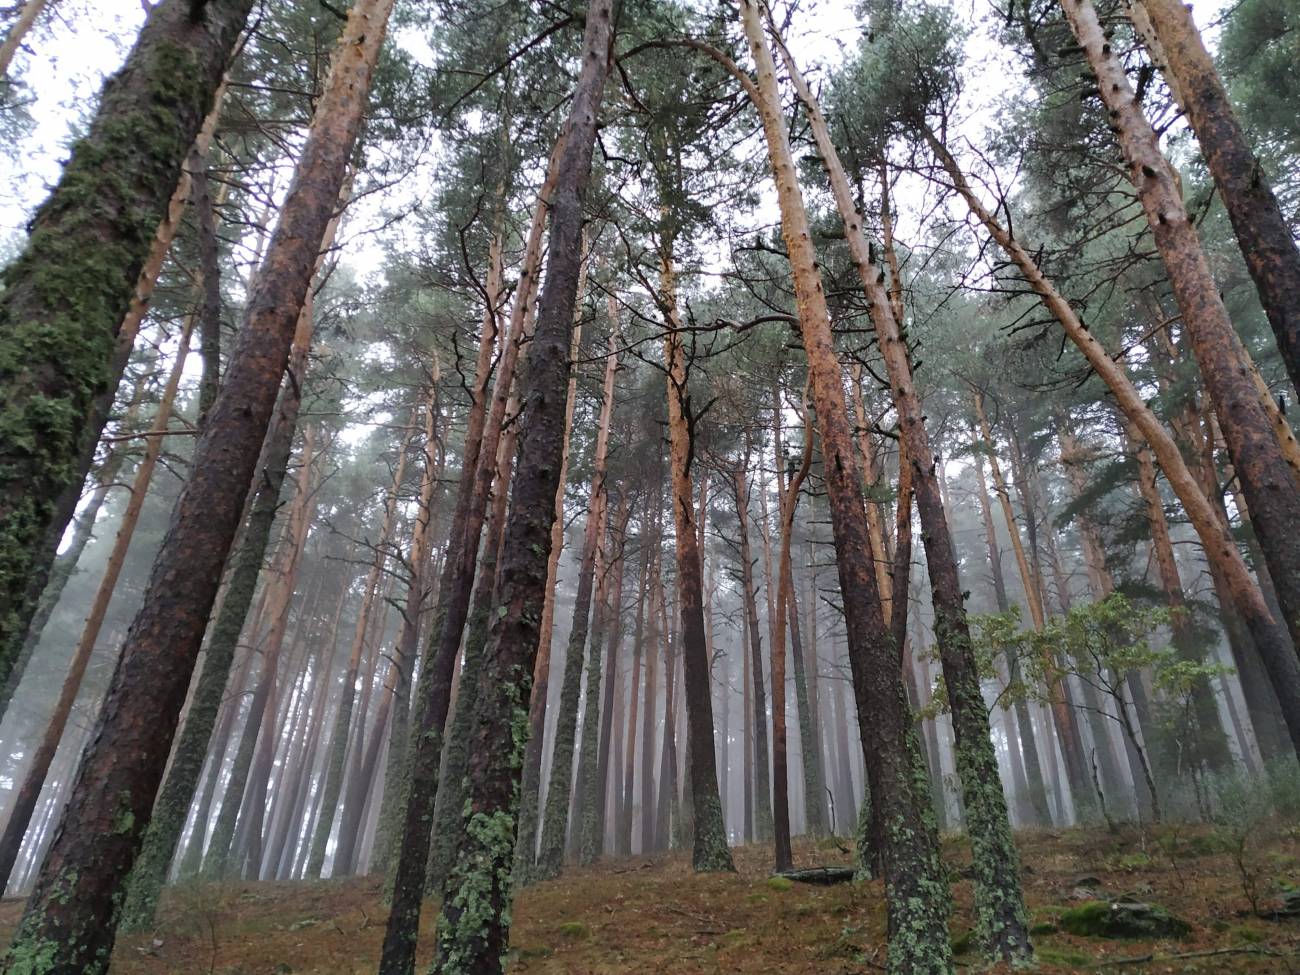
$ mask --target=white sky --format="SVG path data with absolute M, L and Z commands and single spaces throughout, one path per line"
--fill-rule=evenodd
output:
M 104 77 L 119 65 L 144 18 L 143 0 L 60 0 L 29 38 L 29 50 L 20 52 L 13 67 L 27 82 L 34 128 L 11 153 L 0 153 L 0 254 L 7 253 L 20 241 L 32 208 L 42 199 L 57 178 L 72 128 L 87 117 Z M 802 5 L 788 41 L 803 70 L 815 81 L 820 69 L 837 62 L 857 44 L 858 27 L 851 0 L 816 0 Z M 1020 78 L 1000 62 L 1003 54 L 982 29 L 990 8 L 987 0 L 953 0 L 955 7 L 972 26 L 962 113 L 977 129 L 984 109 L 1020 88 Z M 363 231 L 378 217 L 378 199 L 352 213 L 351 233 L 345 232 L 347 261 L 363 274 L 381 267 L 380 239 Z M 903 186 L 898 202 L 900 238 L 908 237 L 908 215 L 923 209 L 923 189 Z M 1205 26 L 1226 6 L 1227 0 L 1201 0 L 1196 5 L 1197 21 Z M 979 131 L 967 131 L 971 139 L 979 139 Z

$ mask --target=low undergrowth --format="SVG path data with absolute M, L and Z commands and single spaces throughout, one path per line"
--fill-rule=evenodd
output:
M 879 881 L 821 886 L 770 881 L 770 850 L 754 846 L 734 850 L 737 874 L 692 874 L 687 853 L 637 857 L 568 870 L 562 878 L 527 889 L 516 902 L 511 971 L 547 975 L 603 975 L 774 972 L 795 975 L 842 975 L 879 971 L 885 957 L 884 915 Z M 1018 834 L 1039 972 L 1227 972 L 1278 973 L 1300 970 L 1300 917 L 1286 915 L 1287 891 L 1300 883 L 1300 836 L 1279 829 L 1262 852 L 1256 911 L 1243 891 L 1233 853 L 1214 841 L 1209 828 L 1183 827 L 1173 840 L 1157 832 L 1065 830 Z M 119 941 L 113 972 L 122 975 L 211 972 L 215 975 L 348 975 L 374 972 L 386 914 L 378 878 L 339 881 L 190 886 L 167 891 L 156 930 Z M 1114 902 L 1151 905 L 1187 922 L 1182 936 L 1151 940 L 1070 934 L 1074 918 Z M 944 841 L 944 854 L 954 879 L 955 907 L 951 930 L 962 971 L 980 969 L 969 935 L 973 922 L 969 853 L 960 837 Z M 847 863 L 850 859 L 834 842 L 796 844 L 798 866 Z M 419 971 L 427 970 L 435 905 L 427 904 Z M 21 904 L 0 903 L 0 927 L 6 935 L 16 922 Z

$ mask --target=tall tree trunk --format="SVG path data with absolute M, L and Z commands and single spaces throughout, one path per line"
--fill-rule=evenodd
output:
M 552 879 L 560 874 L 563 863 L 573 781 L 578 714 L 582 688 L 583 654 L 592 630 L 598 637 L 598 628 L 592 626 L 592 599 L 607 508 L 605 476 L 608 429 L 603 405 L 601 427 L 598 433 L 582 552 L 569 641 L 566 649 L 548 787 L 535 875 L 536 879 Z M 612 408 L 612 395 L 605 405 Z M 599 652 L 592 658 L 599 663 Z
M 106 82 L 89 132 L 75 144 L 58 183 L 33 217 L 23 251 L 0 273 L 0 331 L 4 336 L 0 367 L 0 536 L 0 683 L 6 679 L 15 662 L 63 532 L 72 515 L 127 357 L 118 337 L 137 281 L 182 175 L 182 165 L 212 108 L 225 70 L 253 4 L 252 0 L 211 0 L 196 19 L 189 0 L 164 0 L 152 9 L 122 69 Z
M 1192 11 L 1179 0 L 1131 0 L 1128 10 L 1154 64 L 1162 70 L 1178 104 L 1191 125 L 1227 213 L 1293 386 L 1300 390 L 1300 254 L 1266 176 L 1234 112 L 1226 90 L 1193 19 Z
M 154 921 L 158 898 L 184 828 L 186 817 L 197 787 L 229 679 L 240 635 L 248 621 L 280 500 L 298 422 L 314 324 L 314 300 L 309 287 L 297 318 L 284 381 L 258 463 L 254 492 L 238 549 L 230 559 L 224 594 L 212 625 L 200 674 L 183 721 L 180 734 L 137 859 L 129 879 L 120 922 L 127 931 L 149 927 Z M 337 211 L 327 224 L 315 262 L 314 274 L 320 271 L 325 252 L 333 245 L 341 213 Z M 189 873 L 198 872 L 209 803 L 205 802 L 199 805 L 203 814 L 197 825 L 198 847 Z M 215 755 L 219 762 L 224 746 Z
M 191 206 L 194 211 L 198 229 L 197 246 L 199 266 L 198 272 L 201 289 L 198 329 L 202 364 L 198 409 L 198 427 L 203 425 L 214 402 L 220 383 L 221 316 L 222 307 L 219 250 L 216 222 L 216 210 L 229 185 L 222 182 L 217 199 L 211 193 L 207 171 L 209 159 L 207 155 L 194 151 L 191 155 L 188 169 L 191 185 Z
M 642 714 L 641 803 L 640 853 L 647 854 L 655 847 L 655 769 L 654 765 L 657 685 L 657 663 L 659 654 L 660 610 L 663 594 L 661 577 L 662 567 L 662 490 L 655 492 L 651 517 L 653 526 L 647 548 L 652 557 L 645 657 L 645 677 Z M 662 484 L 662 472 L 656 464 L 657 484 Z
M 750 640 L 750 625 L 747 617 L 742 615 L 741 669 L 742 721 L 742 814 L 741 835 L 744 846 L 754 842 L 754 778 L 752 710 L 751 705 L 750 655 L 744 651 Z
M 634 630 L 630 688 L 628 702 L 628 714 L 623 769 L 621 814 L 618 825 L 616 845 L 616 853 L 626 856 L 632 853 L 632 830 L 635 804 L 634 797 L 636 745 L 640 699 L 641 663 L 642 658 L 649 573 L 652 562 L 651 552 L 643 548 L 641 555 L 641 569 L 638 589 L 637 612 Z
M 603 578 L 597 589 L 597 608 L 588 647 L 587 680 L 584 692 L 583 718 L 570 833 L 570 850 L 575 847 L 580 864 L 589 865 L 600 855 L 602 834 L 598 831 L 597 806 L 603 804 L 605 792 L 603 779 L 599 778 L 602 720 L 609 715 L 607 709 L 602 712 L 602 688 L 609 691 L 613 685 L 612 657 L 617 653 L 617 642 L 620 629 L 616 608 L 621 600 L 624 566 L 621 555 L 630 508 L 623 500 L 617 526 L 608 524 Z M 607 642 L 609 647 L 605 664 L 600 661 Z M 613 590 L 609 590 L 611 577 Z
M 762 119 L 782 217 L 782 233 L 791 262 L 801 333 L 807 357 L 812 398 L 818 422 L 855 691 L 858 704 L 859 733 L 865 750 L 875 815 L 880 823 L 890 940 L 888 969 L 896 973 L 948 972 L 951 956 L 946 927 L 949 903 L 926 791 L 923 765 L 891 637 L 882 615 L 880 594 L 870 560 L 872 553 L 851 429 L 845 414 L 842 371 L 835 355 L 827 306 L 791 151 L 771 53 L 764 37 L 758 7 L 750 0 L 740 0 L 742 23 L 757 69 L 757 84 L 737 70 Z
M 26 0 L 21 5 L 18 15 L 9 29 L 0 45 L 0 83 L 13 83 L 8 74 L 11 64 L 25 37 L 35 25 L 40 16 L 49 4 L 51 0 Z
M 314 449 L 314 428 L 309 427 L 304 438 L 302 470 L 285 528 L 280 552 L 267 584 L 267 597 L 269 629 L 262 647 L 262 671 L 247 713 L 221 807 L 203 863 L 202 872 L 207 878 L 225 880 L 231 868 L 239 814 L 256 755 L 259 737 L 273 734 L 275 689 L 280 656 L 288 626 L 292 598 L 314 506 L 310 466 Z
M 165 440 L 196 320 L 195 314 L 186 315 L 171 370 L 157 405 L 155 417 L 146 437 L 145 453 L 136 469 L 127 505 L 124 511 L 98 587 L 91 601 L 81 634 L 73 651 L 68 671 L 50 715 L 49 722 L 10 807 L 9 816 L 0 839 L 0 887 L 10 878 L 22 842 L 78 694 L 91 657 L 95 649 L 144 505 Z
M 435 965 L 445 975 L 494 975 L 501 971 L 509 937 L 511 884 L 519 781 L 527 735 L 528 703 L 537 648 L 564 429 L 564 395 L 570 366 L 569 351 L 582 254 L 582 212 L 613 35 L 610 0 L 594 0 L 587 10 L 581 72 L 570 108 L 564 147 L 552 200 L 547 272 L 520 397 L 523 406 L 519 456 L 506 531 L 499 592 L 485 655 L 472 733 L 464 831 L 455 867 L 444 890 Z
M 1293 747 L 1300 750 L 1300 664 L 1286 630 L 1274 619 L 1260 589 L 1236 547 L 1236 541 L 1217 518 L 1212 505 L 1171 437 L 1127 375 L 1086 327 L 1053 283 L 1044 275 L 1024 245 L 1009 232 L 979 200 L 951 154 L 932 131 L 923 132 L 927 143 L 971 211 L 1005 252 L 1099 377 L 1104 381 L 1127 419 L 1131 420 L 1151 448 L 1201 541 L 1207 560 L 1221 573 L 1235 606 L 1256 643 L 1285 716 Z
M 324 735 L 325 719 L 330 687 L 335 669 L 338 646 L 337 635 L 339 618 L 347 596 L 349 587 L 345 584 L 341 588 L 340 596 L 328 637 L 323 643 L 314 684 L 310 718 L 306 724 L 307 747 L 294 773 L 292 785 L 293 798 L 280 834 L 274 843 L 282 848 L 276 866 L 276 878 L 290 879 L 294 876 L 298 850 L 305 825 L 310 826 L 308 797 L 316 756 Z
M 387 875 L 397 831 L 396 815 L 400 802 L 409 717 L 411 681 L 421 627 L 427 605 L 436 530 L 434 496 L 439 487 L 445 465 L 445 452 L 439 430 L 441 415 L 439 404 L 440 363 L 435 350 L 430 379 L 430 392 L 425 417 L 421 481 L 407 563 L 410 576 L 389 678 L 392 717 L 389 731 L 383 790 L 371 862 L 371 871 Z M 496 256 L 490 266 L 488 285 L 489 295 L 496 295 L 494 287 L 500 284 L 499 237 L 494 237 L 491 247 Z M 486 382 L 477 380 L 477 390 Z
M 379 967 L 380 975 L 409 975 L 413 968 L 437 790 L 444 732 L 451 701 L 452 681 L 472 597 L 479 542 L 522 337 L 533 314 L 546 218 L 558 185 L 558 174 L 568 137 L 567 132 L 557 141 L 534 209 L 510 320 L 504 339 L 489 411 L 486 387 L 492 343 L 484 336 L 488 359 L 467 425 L 461 479 L 449 531 L 448 549 L 440 579 L 435 614 L 423 652 L 414 721 L 409 731 L 400 839 L 394 872 L 392 900 Z M 496 329 L 497 309 L 487 308 L 484 322 Z
M 582 798 L 580 860 L 584 865 L 594 862 L 602 852 L 605 828 L 609 767 L 610 732 L 612 728 L 617 656 L 622 633 L 621 611 L 628 523 L 632 509 L 624 492 L 617 519 L 618 527 L 610 536 L 611 558 L 609 563 L 614 580 L 607 625 L 609 634 L 603 674 L 598 660 L 599 648 L 593 635 L 583 733 L 582 753 L 588 775 L 579 777 L 579 793 Z M 612 293 L 606 300 L 611 329 L 605 368 L 601 413 L 598 423 L 596 455 L 602 478 L 601 492 L 608 493 L 604 480 L 604 467 L 615 399 L 615 383 L 620 338 L 617 303 Z M 600 691 L 602 680 L 604 685 L 603 706 Z
M 1187 605 L 1156 477 L 1156 469 L 1150 453 L 1130 424 L 1128 434 L 1131 450 L 1137 460 L 1139 492 L 1146 510 L 1158 577 L 1171 612 L 1170 626 L 1173 646 L 1179 657 L 1195 664 L 1204 659 Z M 1175 733 L 1181 743 L 1187 747 L 1192 761 L 1212 769 L 1223 769 L 1229 758 L 1215 699 L 1208 682 L 1202 678 L 1192 686 L 1193 713 L 1189 714 L 1190 726 L 1176 728 Z
M 889 581 L 885 534 L 880 513 L 881 503 L 878 499 L 880 490 L 879 479 L 870 434 L 862 387 L 863 366 L 856 364 L 852 367 L 851 396 L 855 418 L 857 439 L 862 465 L 869 535 L 871 541 L 878 589 L 881 594 L 883 612 L 887 621 L 892 619 L 892 588 Z
M 785 47 L 780 44 L 788 70 L 807 111 L 820 154 L 826 166 L 853 260 L 856 264 L 887 369 L 923 533 L 938 642 L 957 745 L 956 754 L 975 862 L 977 935 L 987 955 L 1009 961 L 1029 958 L 1028 922 L 1019 880 L 1019 859 L 1012 837 L 964 605 L 956 558 L 936 475 L 937 462 L 931 450 L 920 398 L 915 388 L 907 348 L 880 274 L 873 268 L 858 209 L 821 111 Z M 878 789 L 871 792 L 879 803 Z
M 1109 798 L 1113 806 L 1127 791 L 1112 747 L 1111 724 L 1103 713 L 1096 682 L 1100 677 L 1099 673 L 1081 675 L 1080 686 L 1095 749 L 1093 765 L 1098 768 L 1103 799 Z M 1082 546 L 1090 593 L 1094 601 L 1105 599 L 1113 590 L 1113 582 L 1106 568 L 1103 550 L 1097 535 L 1096 527 L 1087 511 L 1081 511 L 1074 517 Z M 1062 413 L 1057 419 L 1057 434 L 1060 447 L 1060 461 L 1066 472 L 1072 497 L 1076 502 L 1087 490 L 1087 475 L 1082 466 L 1085 458 L 1083 448 L 1071 432 L 1068 417 Z M 1071 605 L 1068 589 L 1059 583 L 1062 613 L 1068 615 Z
M 483 649 L 485 645 L 497 583 L 510 482 L 516 450 L 518 425 L 510 421 L 502 430 L 496 449 L 490 511 L 481 544 L 475 588 L 460 660 L 459 682 L 455 694 L 454 709 L 444 742 L 439 773 L 439 786 L 434 805 L 433 833 L 425 882 L 426 891 L 432 893 L 442 888 L 454 857 L 463 804 L 463 791 L 470 723 L 477 694 Z M 519 414 L 518 398 L 512 387 L 504 415 L 513 421 Z M 532 317 L 525 314 L 523 340 L 530 336 Z M 575 349 L 578 332 L 575 328 Z
M 995 445 L 984 405 L 983 393 L 977 389 L 972 394 L 979 436 L 988 459 L 995 493 L 999 500 L 1019 571 L 1034 630 L 1042 632 L 1046 622 L 1041 590 L 1026 553 L 1011 500 L 1009 488 L 997 458 Z M 1093 793 L 1081 750 L 1075 716 L 1064 694 L 1065 681 L 1057 663 L 1045 649 L 1042 661 L 1049 707 L 1066 766 L 1066 776 L 1075 804 L 1086 804 Z M 1049 761 L 1054 755 L 1050 739 L 1047 745 Z M 1059 812 L 1064 817 L 1065 811 L 1062 803 Z
M 551 548 L 548 563 L 546 593 L 529 707 L 529 733 L 521 782 L 520 810 L 516 844 L 516 878 L 525 883 L 535 859 L 539 813 L 541 771 L 545 740 L 546 708 L 549 692 L 549 678 L 559 562 L 564 546 L 564 503 L 571 449 L 571 438 L 577 389 L 577 371 L 571 371 L 566 396 L 564 436 L 564 448 L 555 500 L 555 517 L 552 525 Z M 570 355 L 572 361 L 577 359 L 577 340 L 581 334 L 576 321 Z M 585 282 L 580 282 L 580 292 Z
M 678 739 L 677 683 L 679 641 L 676 639 L 667 604 L 667 598 L 661 583 L 658 604 L 660 616 L 659 631 L 661 638 L 665 679 L 665 692 L 664 728 L 659 755 L 658 791 L 655 818 L 655 850 L 666 850 L 678 846 L 680 819 L 677 743 Z
M 1088 0 L 1061 0 L 1067 19 L 1097 78 L 1103 102 L 1111 112 L 1121 151 L 1130 167 L 1130 177 L 1146 214 L 1157 250 L 1161 256 L 1208 393 L 1221 424 L 1234 467 L 1253 515 L 1258 537 L 1294 643 L 1300 643 L 1300 543 L 1293 529 L 1300 520 L 1300 490 L 1275 433 L 1269 409 L 1276 404 L 1264 403 L 1250 373 L 1249 358 L 1227 314 L 1196 231 L 1183 204 L 1177 176 L 1160 151 L 1157 137 L 1136 100 L 1121 61 L 1113 51 Z
M 407 446 L 404 440 L 400 446 L 391 486 L 388 492 L 378 536 L 373 546 L 374 553 L 363 588 L 334 727 L 330 737 L 330 752 L 321 789 L 321 813 L 315 828 L 307 866 L 307 879 L 320 878 L 322 871 L 328 842 L 339 806 L 356 694 L 357 677 L 366 648 L 372 610 L 379 592 L 378 588 L 387 560 L 387 549 L 395 521 L 396 507 L 405 473 Z M 335 850 L 334 863 L 345 871 L 350 858 L 350 848 L 355 839 L 341 834 Z
M 128 442 L 121 442 L 113 449 L 93 477 L 94 486 L 89 499 L 73 522 L 73 533 L 68 546 L 54 561 L 48 581 L 39 599 L 18 657 L 8 677 L 0 687 L 0 719 L 6 713 L 33 653 L 68 583 L 76 572 L 78 561 L 94 533 L 95 523 L 129 453 Z M 124 435 L 132 434 L 149 374 L 142 372 L 138 378 L 118 427 Z
M 772 815 L 767 732 L 767 708 L 762 665 L 762 641 L 757 608 L 757 585 L 753 569 L 754 563 L 749 540 L 749 488 L 747 471 L 749 452 L 747 444 L 743 463 L 733 471 L 740 551 L 742 595 L 748 639 L 745 677 L 746 705 L 745 710 L 748 722 L 746 763 L 750 785 L 746 787 L 747 806 L 746 819 L 747 826 L 746 841 L 753 839 L 763 842 L 772 837 Z
M 191 477 L 183 490 L 108 691 L 93 741 L 80 767 L 62 829 L 51 846 L 11 949 L 0 966 L 0 971 L 96 975 L 106 969 L 113 946 L 121 885 L 134 862 L 148 821 L 226 558 L 235 536 L 291 346 L 294 329 L 358 131 L 392 0 L 358 0 L 346 25 L 266 259 L 250 294 L 245 322 L 223 388 L 196 445 Z M 188 19 L 187 4 L 168 2 L 156 8 Z M 239 5 L 209 1 L 205 19 Z M 171 73 L 155 86 L 169 91 L 176 79 Z
M 1015 692 L 1013 705 L 1019 749 L 1023 758 L 1029 808 L 1025 820 L 1029 825 L 1050 826 L 1051 820 L 1033 723 L 1024 694 Z M 980 505 L 992 575 L 996 606 L 999 613 L 1007 613 L 1010 607 L 986 482 L 983 454 L 976 454 L 976 466 Z M 1015 652 L 1009 650 L 1005 655 L 1009 680 L 1014 688 L 1023 682 L 1019 658 Z
M 789 594 L 789 611 L 792 661 L 794 668 L 797 707 L 799 711 L 801 766 L 804 791 L 805 829 L 816 838 L 827 835 L 824 770 L 821 752 L 821 723 L 820 712 L 816 703 L 817 690 L 815 678 L 815 645 L 813 660 L 809 661 L 805 652 L 798 603 L 798 587 L 792 585 Z M 725 743 L 727 730 L 725 710 L 721 729 Z M 724 795 L 726 778 L 724 765 L 723 777 Z
M 781 433 L 783 404 L 779 385 L 774 388 L 774 456 L 778 493 L 781 535 L 776 615 L 772 653 L 773 718 L 773 751 L 775 871 L 779 873 L 793 868 L 788 794 L 785 657 L 786 624 L 794 592 L 791 551 L 795 515 L 801 487 L 812 465 L 812 431 L 806 420 L 806 405 L 802 411 L 804 419 L 802 456 L 799 469 L 793 472 L 788 486 L 784 482 L 782 466 L 785 461 Z M 797 619 L 790 629 L 797 635 Z

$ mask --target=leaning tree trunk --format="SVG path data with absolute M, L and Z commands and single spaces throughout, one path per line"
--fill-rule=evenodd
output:
M 517 882 L 526 882 L 535 859 L 539 813 L 541 769 L 545 740 L 546 706 L 549 694 L 549 678 L 559 562 L 564 543 L 564 496 L 566 491 L 577 386 L 576 372 L 571 372 L 566 396 L 564 446 L 555 501 L 555 518 L 552 526 L 551 549 L 548 564 L 545 602 L 540 627 L 540 634 L 529 707 L 529 734 L 521 782 L 520 815 L 517 829 L 515 877 Z M 577 359 L 577 350 L 575 342 L 571 350 L 571 359 Z M 580 330 L 575 321 L 574 338 L 579 338 Z
M 257 753 L 259 737 L 272 733 L 274 720 L 267 721 L 268 707 L 273 716 L 279 658 L 289 623 L 289 613 L 312 513 L 311 461 L 316 442 L 315 429 L 310 425 L 303 439 L 303 464 L 276 560 L 266 584 L 266 635 L 259 648 L 263 659 L 260 676 L 248 707 L 231 771 L 203 861 L 203 877 L 213 880 L 225 880 L 229 874 L 244 795 Z
M 20 652 L 8 677 L 0 687 L 0 719 L 6 713 L 33 653 L 68 583 L 76 572 L 80 558 L 94 533 L 95 523 L 129 453 L 128 441 L 117 443 L 93 478 L 95 485 L 88 500 L 74 521 L 73 533 L 68 546 L 55 560 L 47 583 L 39 599 Z M 135 384 L 133 392 L 117 428 L 128 439 L 134 432 L 134 423 L 138 414 L 148 375 L 142 371 Z
M 467 623 L 453 713 L 446 731 L 439 775 L 440 783 L 435 802 L 432 840 L 425 884 L 427 892 L 436 893 L 444 883 L 454 857 L 463 803 L 463 787 L 467 756 L 469 721 L 477 695 L 478 681 L 497 580 L 497 569 L 504 530 L 510 479 L 515 455 L 517 426 L 511 422 L 498 444 L 490 511 L 482 540 L 474 594 Z M 518 398 L 512 395 L 507 408 L 507 416 L 513 417 L 518 415 Z
M 949 898 L 942 868 L 921 755 L 906 700 L 896 651 L 881 611 L 881 600 L 872 565 L 867 523 L 851 429 L 845 414 L 842 371 L 835 354 L 828 312 L 778 90 L 775 65 L 764 37 L 758 7 L 750 0 L 740 0 L 742 22 L 758 71 L 757 84 L 735 69 L 762 118 L 782 219 L 782 233 L 791 261 L 800 328 L 808 362 L 811 395 L 818 422 L 845 617 L 859 724 L 875 813 L 879 817 L 890 932 L 888 970 L 897 973 L 947 973 L 952 953 L 947 933 Z
M 607 443 L 607 430 L 603 439 L 598 441 L 598 451 L 593 471 L 589 506 L 569 640 L 566 648 L 545 808 L 542 823 L 540 847 L 536 864 L 531 876 L 536 879 L 554 879 L 562 870 L 570 805 L 578 714 L 582 686 L 583 656 L 588 637 L 598 552 L 606 514 L 605 455 L 599 448 Z
M 1019 880 L 1019 860 L 1012 835 L 965 611 L 956 558 L 936 475 L 937 462 L 931 450 L 921 400 L 915 388 L 907 347 L 880 274 L 875 271 L 852 191 L 819 106 L 783 44 L 786 65 L 805 106 L 844 226 L 848 245 L 866 295 L 889 378 L 907 461 L 911 466 L 912 488 L 921 522 L 935 616 L 935 627 L 956 740 L 956 757 L 973 849 L 976 885 L 977 936 L 988 956 L 1011 962 L 1032 958 L 1028 935 L 1028 921 Z
M 172 368 L 158 403 L 154 420 L 146 436 L 145 454 L 137 467 L 117 533 L 70 662 L 69 668 L 40 744 L 35 750 L 22 782 L 10 806 L 9 817 L 0 840 L 0 888 L 9 879 L 21 845 L 98 640 L 141 514 L 165 441 L 197 316 L 191 314 L 186 316 Z
M 125 930 L 138 930 L 153 925 L 159 896 L 178 845 L 211 742 L 240 637 L 252 606 L 277 512 L 299 418 L 313 327 L 314 301 L 309 288 L 299 312 L 286 370 L 287 374 L 257 467 L 256 486 L 238 549 L 231 558 L 225 592 L 213 622 L 197 684 L 188 705 L 178 741 L 128 884 L 120 921 Z M 312 273 L 318 273 L 336 233 L 340 215 L 337 211 L 327 225 Z M 201 854 L 206 815 L 197 820 L 197 854 Z
M 968 207 L 1004 251 L 1116 399 L 1117 405 L 1149 444 L 1168 481 L 1200 539 L 1206 558 L 1221 575 L 1234 603 L 1256 644 L 1285 717 L 1293 746 L 1300 752 L 1300 663 L 1285 629 L 1276 621 L 1226 526 L 1219 521 L 1205 492 L 1187 464 L 1175 442 L 1124 371 L 1087 328 L 1051 280 L 1045 276 L 1023 243 L 1013 236 L 979 200 L 953 157 L 934 133 L 927 129 L 922 135 Z
M 316 256 L 335 205 L 364 111 L 371 74 L 381 46 L 393 0 L 357 0 L 346 25 L 266 258 L 250 294 L 245 322 L 222 389 L 196 446 L 191 475 L 181 495 L 109 688 L 93 741 L 78 771 L 63 827 L 51 845 L 12 947 L 0 971 L 68 975 L 105 971 L 115 938 L 120 889 L 139 850 L 217 590 L 223 564 L 235 536 L 291 346 L 296 321 L 310 284 Z M 234 4 L 208 3 L 208 18 Z M 177 1 L 156 10 L 186 7 Z
M 1193 20 L 1191 8 L 1178 0 L 1130 0 L 1130 13 L 1153 62 L 1163 70 L 1178 103 L 1192 127 L 1230 221 L 1293 386 L 1300 391 L 1300 253 L 1261 164 L 1251 148 L 1212 59 Z
M 1161 496 L 1156 479 L 1156 468 L 1149 451 L 1130 423 L 1128 435 L 1132 451 L 1137 460 L 1139 493 L 1145 507 L 1157 574 L 1171 612 L 1170 626 L 1173 647 L 1181 658 L 1193 663 L 1199 663 L 1205 655 L 1200 647 L 1186 600 Z M 1193 708 L 1190 727 L 1177 727 L 1176 732 L 1185 742 L 1193 760 L 1213 770 L 1222 770 L 1230 760 L 1213 692 L 1207 680 L 1201 678 L 1193 683 L 1191 689 Z
M 275 698 L 280 656 L 287 630 L 293 594 L 314 506 L 310 467 L 314 452 L 315 429 L 308 427 L 302 449 L 302 468 L 292 506 L 286 521 L 280 550 L 267 585 L 267 617 L 269 628 L 261 649 L 263 661 L 262 669 L 248 709 L 217 819 L 202 865 L 202 876 L 215 881 L 226 880 L 231 870 L 241 807 L 245 805 L 245 792 L 257 753 L 259 739 L 273 735 L 275 728 Z
M 1113 52 L 1089 0 L 1061 0 L 1067 19 L 1097 78 L 1102 100 L 1110 111 L 1121 151 L 1130 167 L 1130 177 L 1146 214 L 1157 250 L 1161 255 L 1208 393 L 1217 414 L 1238 477 L 1253 514 L 1259 540 L 1294 642 L 1300 645 L 1300 541 L 1293 528 L 1300 520 L 1300 490 L 1279 444 L 1268 411 L 1250 374 L 1250 360 L 1226 312 L 1196 230 L 1183 203 L 1176 174 L 1161 152 L 1155 132 L 1141 112 L 1119 57 Z
M 0 44 L 0 84 L 13 83 L 8 74 L 11 64 L 25 37 L 35 25 L 40 16 L 49 4 L 51 0 L 24 0 L 18 15 Z
M 475 390 L 475 401 L 467 427 L 461 477 L 430 635 L 422 656 L 415 719 L 408 734 L 407 764 L 391 904 L 379 966 L 380 975 L 407 975 L 412 971 L 438 785 L 444 730 L 451 700 L 452 677 L 470 607 L 480 538 L 510 392 L 525 326 L 533 313 L 545 220 L 551 206 L 567 136 L 562 135 L 555 146 L 533 215 L 508 330 L 504 337 L 490 411 L 487 407 L 486 382 Z M 496 309 L 489 309 L 484 320 L 495 328 Z
M 569 351 L 582 254 L 582 212 L 613 35 L 611 0 L 594 0 L 587 10 L 581 72 L 571 107 L 552 200 L 547 272 L 521 390 L 522 412 L 518 463 L 512 491 L 497 604 L 485 653 L 472 733 L 463 836 L 455 867 L 444 890 L 435 965 L 443 975 L 494 975 L 501 972 L 509 938 L 511 885 L 519 780 L 528 729 L 528 701 L 536 655 L 563 438 Z
M 127 357 L 119 352 L 118 335 L 144 265 L 182 174 L 182 165 L 213 106 L 225 70 L 253 4 L 252 0 L 210 0 L 195 18 L 192 0 L 165 0 L 152 9 L 123 68 L 106 83 L 90 131 L 74 147 L 57 186 L 35 214 L 24 249 L 0 276 L 0 454 L 0 683 L 12 669 L 67 522 L 71 517 Z

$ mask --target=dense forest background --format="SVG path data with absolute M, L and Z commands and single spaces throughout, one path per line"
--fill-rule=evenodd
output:
M 159 931 L 186 893 L 260 881 L 372 878 L 381 916 L 365 970 L 483 972 L 530 963 L 511 948 L 511 899 L 540 884 L 551 903 L 679 850 L 695 871 L 874 884 L 872 898 L 816 908 L 882 912 L 875 953 L 856 943 L 844 958 L 901 973 L 951 971 L 954 953 L 1019 966 L 1090 964 L 1043 939 L 1074 930 L 1038 885 L 1052 859 L 1102 850 L 1175 879 L 1197 854 L 1254 935 L 1198 914 L 1189 924 L 1141 893 L 1084 876 L 1082 909 L 1130 915 L 1150 942 L 1196 930 L 1206 944 L 1149 955 L 1295 964 L 1300 798 L 1300 452 L 1290 424 L 1300 373 L 1300 9 L 1290 0 L 862 0 L 858 4 L 440 3 L 24 0 L 2 8 L 0 252 L 0 862 L 10 898 L 27 898 L 3 972 L 105 971 L 117 938 Z M 686 872 L 644 898 L 675 897 Z

